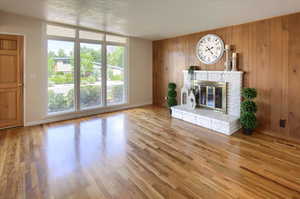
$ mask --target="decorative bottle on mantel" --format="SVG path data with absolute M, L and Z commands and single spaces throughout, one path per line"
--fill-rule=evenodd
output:
M 232 53 L 232 71 L 237 71 L 237 53 Z
M 226 56 L 225 65 L 225 71 L 230 71 L 231 67 L 230 69 L 231 65 L 231 60 L 230 56 L 231 50 L 231 46 L 228 44 L 226 44 L 225 47 L 225 51 L 226 55 L 224 56 Z

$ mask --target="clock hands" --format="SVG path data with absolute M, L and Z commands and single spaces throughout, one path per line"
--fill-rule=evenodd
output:
M 206 46 L 207 50 L 205 51 L 209 51 L 213 56 L 215 54 L 211 51 L 214 47 L 209 48 L 207 47 Z
M 208 48 L 206 45 L 207 50 L 205 51 L 209 51 L 215 47 Z

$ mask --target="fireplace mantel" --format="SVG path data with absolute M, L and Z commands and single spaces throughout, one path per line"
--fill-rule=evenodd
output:
M 230 135 L 236 131 L 240 128 L 240 124 L 239 120 L 240 116 L 241 92 L 242 87 L 243 73 L 242 71 L 204 71 L 200 70 L 198 71 L 194 71 L 193 80 L 198 81 L 204 81 L 225 82 L 227 85 L 227 114 L 201 108 L 194 110 L 189 110 L 185 105 L 181 105 L 172 107 L 172 116 L 176 118 L 181 119 L 194 124 L 220 132 L 225 134 Z M 184 88 L 190 88 L 192 84 L 191 78 L 188 74 L 187 70 L 183 70 L 184 82 Z

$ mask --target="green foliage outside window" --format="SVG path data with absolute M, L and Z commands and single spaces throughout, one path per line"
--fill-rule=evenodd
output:
M 124 98 L 124 88 L 123 84 L 121 85 L 115 85 L 109 88 L 108 87 L 107 98 L 108 103 L 122 103 Z
M 70 84 L 74 83 L 73 73 L 72 75 L 72 73 L 62 74 L 57 73 L 57 74 L 50 77 L 49 80 L 51 82 L 55 84 Z
M 57 112 L 65 110 L 69 110 L 73 108 L 74 106 L 74 89 L 70 89 L 66 94 L 60 93 L 55 93 L 54 91 L 50 90 L 48 92 L 48 106 L 49 112 Z M 99 85 L 87 85 L 89 86 L 84 86 L 80 88 L 80 102 L 83 107 L 88 107 L 96 105 L 99 105 L 101 101 L 101 86 Z M 108 103 L 119 103 L 123 102 L 123 97 L 124 91 L 123 93 L 124 86 L 122 85 L 114 85 L 109 90 L 107 98 L 108 99 Z
M 124 79 L 122 74 L 114 74 L 112 69 L 110 68 L 107 69 L 108 76 L 108 80 L 115 81 L 123 81 Z
M 65 95 L 62 93 L 55 93 L 54 91 L 50 90 L 48 92 L 48 106 L 49 112 L 55 112 L 67 110 L 72 108 L 73 106 L 74 108 L 74 102 L 73 97 L 71 97 L 72 92 L 70 90 L 69 93 L 66 95 Z
M 93 49 L 85 47 L 80 47 L 81 67 L 81 80 L 82 80 L 88 83 L 93 83 L 98 80 L 99 72 L 100 74 L 101 57 L 101 53 Z M 51 83 L 58 84 L 69 84 L 74 83 L 74 79 L 69 76 L 73 76 L 73 71 L 66 73 L 55 72 L 55 58 L 68 58 L 70 62 L 69 64 L 74 68 L 74 58 L 73 54 L 67 55 L 63 49 L 59 49 L 57 54 L 51 50 L 48 54 L 48 73 L 49 79 Z M 115 50 L 107 54 L 107 63 L 112 66 L 124 67 L 124 47 L 115 47 Z M 108 80 L 115 81 L 123 81 L 123 74 L 114 74 L 112 69 L 108 67 Z M 95 71 L 94 68 L 95 64 L 99 64 L 99 68 Z M 66 75 L 68 77 L 62 77 Z
M 48 92 L 48 106 L 49 112 L 59 112 L 59 111 L 72 109 L 74 106 L 74 89 L 70 89 L 66 94 L 62 93 L 55 93 L 54 91 L 50 90 Z M 85 86 L 80 88 L 80 94 L 81 104 L 85 107 L 96 105 L 100 104 L 101 96 L 101 86 L 99 85 L 91 86 Z
M 90 85 L 86 86 L 80 87 L 80 102 L 83 107 L 87 107 L 99 105 L 101 102 L 101 86 L 99 85 Z
M 124 47 L 116 46 L 114 50 L 114 51 L 111 52 L 107 54 L 107 63 L 111 64 L 110 65 L 122 67 L 124 66 Z

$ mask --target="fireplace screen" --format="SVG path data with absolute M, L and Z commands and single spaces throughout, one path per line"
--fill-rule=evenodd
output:
M 226 113 L 226 103 L 227 93 L 226 95 L 227 90 L 227 86 L 225 82 L 204 81 L 199 81 L 197 85 L 198 85 L 198 89 L 199 93 L 198 98 L 199 96 L 198 102 L 198 106 L 212 109 Z

